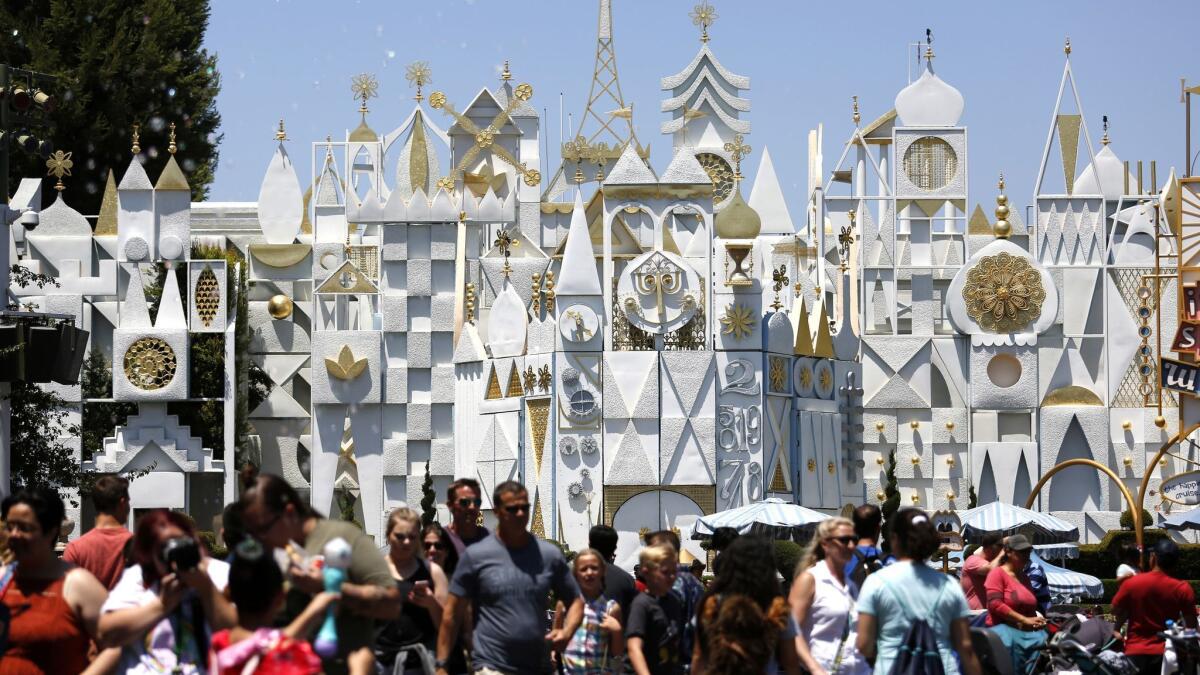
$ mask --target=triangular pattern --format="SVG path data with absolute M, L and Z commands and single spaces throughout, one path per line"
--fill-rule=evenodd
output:
M 523 391 L 520 372 L 516 360 L 514 360 L 511 366 L 505 393 L 505 397 L 518 397 L 522 395 Z
M 713 370 L 712 353 L 698 352 L 706 355 L 704 367 L 696 368 L 695 352 L 662 352 L 661 357 L 668 380 L 680 403 L 680 408 L 690 417 L 694 411 L 700 394 Z
M 902 376 L 894 375 L 872 396 L 866 405 L 873 408 L 914 408 L 929 407 L 929 402 L 916 392 Z
M 272 388 L 266 399 L 253 411 L 249 414 L 249 418 L 309 418 L 311 413 L 302 406 L 283 388 L 278 386 Z
M 707 474 L 708 481 L 713 479 L 711 461 L 704 456 L 699 438 L 692 424 L 692 420 L 687 420 L 680 428 L 682 432 L 669 443 L 662 443 L 660 452 L 661 470 L 661 478 L 663 482 L 671 481 L 673 476 L 677 475 L 679 467 L 685 466 L 690 467 L 703 466 Z
M 818 306 L 816 326 L 813 342 L 813 355 L 819 357 L 833 359 L 835 356 L 833 348 L 829 317 L 825 305 L 824 301 L 819 301 Z
M 344 260 L 321 284 L 315 292 L 329 294 L 374 294 L 379 292 L 378 287 L 349 260 Z M 343 274 L 348 275 L 345 279 L 342 278 Z
M 1064 216 L 1062 228 L 1063 244 L 1063 249 L 1059 259 L 1060 263 L 1076 263 L 1078 256 L 1076 250 L 1079 238 L 1079 218 L 1073 211 L 1070 204 L 1068 205 L 1066 214 Z
M 130 277 L 124 301 L 120 309 L 120 328 L 151 328 L 152 326 L 149 315 L 149 310 L 145 295 L 143 280 L 140 268 L 137 264 L 130 266 Z
M 495 400 L 503 398 L 503 394 L 499 383 L 495 363 L 491 364 L 486 389 L 485 400 Z
M 770 483 L 768 489 L 769 492 L 778 493 L 791 492 L 787 484 L 783 467 L 782 454 L 776 462 Z
M 1057 204 L 1052 204 L 1049 212 L 1046 216 L 1044 231 L 1045 232 L 1039 258 L 1043 264 L 1057 264 L 1059 257 L 1059 251 L 1062 239 L 1062 215 L 1058 213 Z
M 809 321 L 809 314 L 806 302 L 803 295 L 802 295 L 793 302 L 793 308 L 798 301 L 799 305 L 799 311 L 793 310 L 796 321 L 794 328 L 795 339 L 794 354 L 801 356 L 813 356 L 813 351 L 812 332 Z
M 787 207 L 768 148 L 764 148 L 755 177 L 755 181 L 747 204 L 760 215 L 762 223 L 761 235 L 792 235 L 796 232 Z
M 165 278 L 157 314 L 154 324 L 155 330 L 181 329 L 186 330 L 188 326 L 177 277 L 174 270 L 168 270 Z
M 898 372 L 913 359 L 930 340 L 923 337 L 890 337 L 877 340 L 868 339 L 868 346 L 873 354 L 887 365 L 893 373 Z
M 533 512 L 531 526 L 531 533 L 540 538 L 545 538 L 546 535 L 544 525 L 544 520 L 540 498 L 540 491 L 535 488 L 535 492 L 533 506 Z
M 973 235 L 992 235 L 993 231 L 992 227 L 980 204 L 976 204 L 968 223 L 968 234 Z
M 631 420 L 616 450 L 614 458 L 606 473 L 606 480 L 620 481 L 620 484 L 644 485 L 657 483 L 656 473 L 651 466 L 641 444 L 641 440 Z
M 565 295 L 600 295 L 602 291 L 595 263 L 595 257 L 591 240 L 589 235 L 584 208 L 580 196 L 577 194 L 571 217 L 570 226 L 563 247 L 563 255 L 557 287 L 557 293 Z
M 544 450 L 549 428 L 549 423 L 550 402 L 548 398 L 527 402 L 527 409 L 530 420 L 530 425 L 535 464 L 535 474 L 540 477 Z
M 1056 119 L 1057 132 L 1064 175 L 1064 182 L 1067 196 L 1073 194 L 1074 188 L 1074 181 L 1076 174 L 1080 126 L 1082 122 L 1082 115 L 1076 114 L 1057 114 Z
M 606 419 L 630 418 L 631 414 L 613 375 L 611 368 L 604 364 L 603 371 L 603 414 Z

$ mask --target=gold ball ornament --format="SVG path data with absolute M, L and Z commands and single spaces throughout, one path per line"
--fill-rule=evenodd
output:
M 950 456 L 946 458 L 946 463 L 947 465 L 953 467 L 956 463 L 956 459 L 952 456 Z
M 268 311 L 273 319 L 280 320 L 288 318 L 292 315 L 294 304 L 292 299 L 288 296 L 284 294 L 277 294 L 268 300 Z
M 885 461 L 881 454 L 880 456 L 876 456 L 876 464 L 882 466 Z
M 956 494 L 952 491 L 946 493 L 946 499 L 949 501 L 954 501 L 956 498 Z
M 920 425 L 920 421 L 916 420 L 914 420 L 910 422 L 910 426 L 913 430 L 918 429 Z
M 951 431 L 955 429 L 956 425 L 957 424 L 953 421 L 948 421 L 944 424 L 946 429 Z
M 1133 458 L 1130 456 L 1125 456 L 1123 460 L 1124 466 L 1128 467 L 1132 466 L 1133 462 Z
M 912 464 L 916 465 L 920 464 L 921 460 L 920 456 L 916 455 L 913 455 L 911 459 Z
M 881 421 L 875 422 L 875 428 L 878 432 L 882 432 L 885 430 L 886 426 L 885 422 Z
M 1165 417 L 1161 415 L 1155 417 L 1154 424 L 1159 428 L 1165 428 L 1167 421 Z
M 876 493 L 876 498 L 880 501 L 881 501 L 885 500 L 886 496 L 886 494 L 882 491 L 880 491 Z

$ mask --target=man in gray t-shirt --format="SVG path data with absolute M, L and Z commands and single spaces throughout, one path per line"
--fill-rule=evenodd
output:
M 539 539 L 526 530 L 530 509 L 527 490 L 520 483 L 509 481 L 496 487 L 493 502 L 498 523 L 495 534 L 466 549 L 455 570 L 438 637 L 436 665 L 439 675 L 443 675 L 468 604 L 474 607 L 473 666 L 505 674 L 549 672 L 548 648 L 563 649 L 582 620 L 583 606 L 575 581 L 560 550 L 552 544 Z M 547 613 L 551 591 L 569 608 L 563 629 L 547 631 Z

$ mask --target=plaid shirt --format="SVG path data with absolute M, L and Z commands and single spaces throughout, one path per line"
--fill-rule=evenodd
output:
M 594 600 L 588 602 L 585 597 L 583 619 L 563 653 L 563 664 L 567 673 L 571 675 L 608 675 L 614 672 L 613 667 L 615 660 L 608 652 L 607 634 L 601 629 L 601 621 L 618 603 L 601 595 Z
M 684 621 L 683 629 L 681 637 L 681 661 L 685 667 L 689 669 L 695 636 L 695 623 L 694 619 L 705 590 L 700 581 L 692 574 L 688 565 L 679 564 L 676 579 L 670 592 L 679 600 Z

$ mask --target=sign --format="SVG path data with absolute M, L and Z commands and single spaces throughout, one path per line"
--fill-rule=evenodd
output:
M 1191 471 L 1172 476 L 1164 480 L 1159 488 L 1162 499 L 1179 505 L 1190 506 L 1200 505 L 1200 471 Z
M 1200 359 L 1200 321 L 1186 320 L 1180 321 L 1172 345 L 1172 350 L 1179 353 L 1191 353 Z
M 1163 388 L 1193 396 L 1200 396 L 1200 369 L 1197 365 L 1166 358 L 1160 358 L 1160 383 Z

